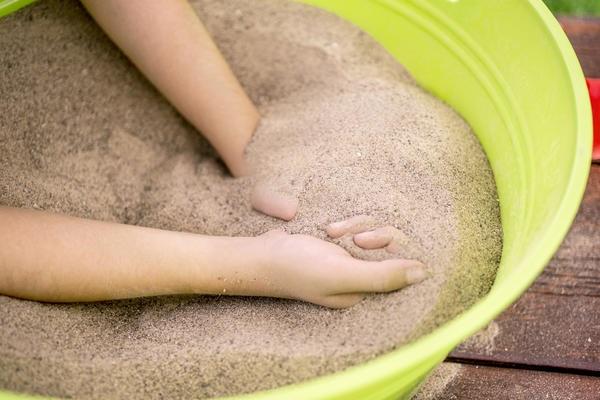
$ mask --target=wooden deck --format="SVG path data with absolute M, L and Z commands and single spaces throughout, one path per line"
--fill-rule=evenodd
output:
M 510 308 L 495 320 L 497 331 L 493 346 L 466 344 L 459 346 L 447 360 L 462 364 L 461 372 L 444 390 L 437 399 L 569 399 L 600 400 L 600 164 L 593 164 L 585 196 L 577 217 L 568 236 L 552 261 L 530 289 Z M 563 27 L 569 36 L 581 61 L 586 76 L 600 78 L 600 18 L 560 18 Z

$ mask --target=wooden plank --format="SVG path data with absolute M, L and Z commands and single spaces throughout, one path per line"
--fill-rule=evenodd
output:
M 600 166 L 594 165 L 592 169 L 584 200 L 570 233 L 549 266 L 520 300 L 495 320 L 495 338 L 489 343 L 481 340 L 469 341 L 457 348 L 451 355 L 450 359 L 484 363 L 516 365 L 538 369 L 561 370 L 600 376 Z
M 536 281 L 529 292 L 535 293 L 571 296 L 584 296 L 600 298 L 600 165 L 592 165 L 585 196 L 580 209 L 569 234 L 565 239 L 559 250 L 544 272 Z
M 580 60 L 583 69 L 586 76 L 600 78 L 600 19 L 591 17 L 560 17 L 559 20 L 570 40 Z
M 431 398 L 439 400 L 459 399 L 538 400 L 567 400 L 571 399 L 584 400 L 598 400 L 600 396 L 600 379 L 586 376 L 548 372 L 523 370 L 470 365 L 462 365 L 458 374 L 443 390 Z

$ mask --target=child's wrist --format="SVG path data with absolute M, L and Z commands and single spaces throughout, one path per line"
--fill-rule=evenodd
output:
M 198 271 L 197 287 L 194 292 L 200 294 L 235 295 L 264 295 L 267 288 L 264 279 L 266 260 L 264 249 L 264 242 L 261 237 L 215 237 L 199 236 L 200 242 L 198 248 L 206 266 Z

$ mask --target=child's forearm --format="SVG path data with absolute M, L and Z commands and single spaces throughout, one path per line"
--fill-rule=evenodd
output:
M 263 288 L 257 273 L 260 253 L 259 238 L 234 238 L 205 236 L 88 220 L 29 210 L 0 207 L 0 293 L 34 300 L 58 302 L 105 300 L 178 293 L 233 294 L 267 294 L 267 288 Z
M 346 307 L 360 301 L 365 293 L 392 291 L 423 280 L 428 276 L 423 264 L 415 261 L 398 259 L 375 262 L 358 260 L 336 245 L 306 235 L 289 235 L 281 231 L 272 231 L 257 237 L 214 237 L 88 220 L 61 215 L 0 206 L 0 294 L 42 301 L 61 302 L 106 300 L 169 294 L 215 294 L 265 296 L 299 299 L 332 307 Z M 336 236 L 350 232 L 358 232 L 349 220 L 341 224 L 335 224 Z
M 247 168 L 244 162 L 244 150 L 251 137 L 259 119 L 258 112 L 245 93 L 202 24 L 186 0 L 81 0 L 86 8 L 112 39 L 144 74 L 191 123 L 204 134 L 220 154 L 232 173 L 236 176 L 247 174 Z

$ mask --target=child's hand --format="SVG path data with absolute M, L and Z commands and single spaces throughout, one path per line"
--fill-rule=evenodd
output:
M 412 260 L 395 259 L 377 262 L 365 261 L 354 258 L 342 248 L 334 244 L 307 235 L 291 235 L 279 230 L 273 230 L 259 237 L 264 240 L 266 258 L 261 265 L 262 275 L 268 283 L 268 291 L 273 296 L 298 299 L 334 308 L 348 307 L 357 303 L 368 293 L 394 291 L 426 279 L 428 275 L 423 264 Z
M 254 209 L 264 214 L 287 221 L 293 219 L 297 212 L 298 206 L 298 199 L 291 195 L 282 193 L 277 191 L 273 188 L 263 183 L 258 183 L 253 189 L 251 196 L 251 204 Z
M 333 223 L 327 226 L 326 230 L 328 235 L 332 238 L 338 238 L 347 234 L 352 234 L 354 243 L 361 248 L 369 250 L 374 249 L 384 249 L 393 254 L 398 253 L 407 242 L 407 238 L 403 232 L 392 226 L 376 227 L 376 223 L 373 218 L 365 215 L 359 215 L 349 219 Z

